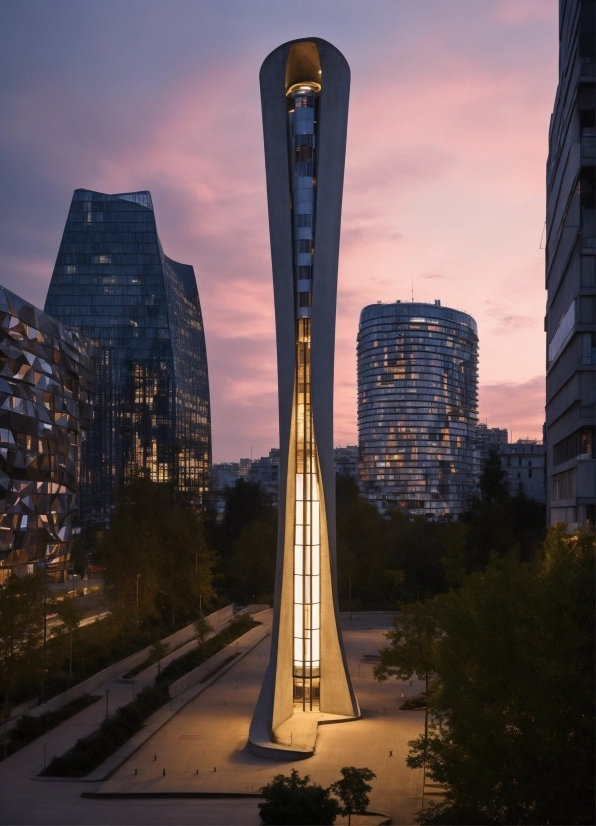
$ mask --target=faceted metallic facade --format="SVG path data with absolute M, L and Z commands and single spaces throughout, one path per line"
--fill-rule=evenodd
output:
M 94 474 L 89 509 L 96 520 L 109 519 L 115 487 L 133 474 L 142 474 L 155 481 L 172 481 L 179 496 L 192 505 L 201 505 L 210 487 L 211 445 L 210 407 L 205 335 L 193 267 L 173 261 L 164 254 L 158 235 L 150 192 L 110 195 L 79 189 L 74 194 L 45 305 L 46 311 L 70 326 L 81 330 L 97 341 L 101 355 L 98 368 L 98 390 L 90 462 Z
M 397 508 L 411 514 L 423 514 L 433 518 L 457 515 L 464 510 L 475 491 L 476 472 L 475 441 L 477 418 L 478 340 L 476 321 L 467 314 L 435 304 L 397 302 L 392 304 L 376 304 L 365 307 L 361 313 L 357 344 L 358 370 L 359 481 L 362 493 L 383 512 Z
M 269 55 L 262 66 L 260 76 L 276 320 L 280 430 L 279 531 L 271 657 L 248 739 L 254 753 L 281 759 L 305 757 L 313 752 L 275 742 L 277 728 L 293 714 L 313 712 L 334 714 L 353 719 L 360 713 L 347 668 L 338 622 L 335 523 L 335 480 L 333 446 L 333 379 L 337 274 L 350 76 L 349 67 L 338 49 L 317 37 L 285 43 Z
M 72 523 L 77 511 L 78 479 L 85 473 L 83 448 L 92 414 L 94 371 L 92 345 L 85 336 L 70 329 L 0 286 L 0 584 L 11 572 L 18 575 L 31 573 L 42 563 L 50 577 L 61 581 L 70 556 Z
M 547 301 L 545 320 L 546 343 L 546 420 L 545 424 L 547 521 L 550 526 L 564 521 L 570 531 L 588 527 L 594 529 L 596 522 L 596 125 L 596 56 L 595 43 L 596 23 L 594 0 L 559 0 L 559 81 L 549 132 L 549 152 L 546 174 L 546 245 L 545 258 Z

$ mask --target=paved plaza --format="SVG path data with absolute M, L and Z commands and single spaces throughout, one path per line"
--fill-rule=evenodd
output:
M 186 799 L 182 798 L 83 799 L 81 792 L 131 794 L 252 793 L 279 772 L 286 774 L 294 767 L 325 786 L 340 777 L 339 770 L 344 765 L 367 766 L 376 773 L 369 810 L 389 816 L 393 824 L 410 824 L 422 801 L 422 772 L 406 769 L 407 742 L 423 731 L 424 711 L 399 711 L 403 697 L 420 693 L 423 683 L 414 680 L 412 685 L 393 680 L 380 684 L 373 680 L 371 663 L 363 661 L 363 654 L 373 654 L 383 643 L 383 633 L 390 621 L 390 615 L 370 613 L 341 618 L 349 665 L 362 712 L 362 720 L 321 725 L 318 730 L 314 757 L 297 762 L 269 761 L 251 755 L 247 748 L 248 729 L 269 655 L 270 635 L 207 689 L 180 710 L 106 781 L 99 783 L 31 779 L 43 766 L 43 739 L 48 740 L 51 734 L 60 740 L 60 729 L 92 711 L 93 706 L 42 739 L 31 744 L 0 765 L 0 823 L 7 824 L 242 824 L 259 824 L 256 798 L 216 799 Z M 284 724 L 283 739 L 302 740 L 300 727 Z M 367 823 L 380 822 L 380 818 L 366 818 Z

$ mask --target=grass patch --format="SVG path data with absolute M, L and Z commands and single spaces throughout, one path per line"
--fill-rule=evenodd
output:
M 252 628 L 260 624 L 247 615 L 240 615 L 232 621 L 229 626 L 207 641 L 201 646 L 169 664 L 156 678 L 155 685 L 141 690 L 134 701 L 120 708 L 88 736 L 77 741 L 74 747 L 62 755 L 53 758 L 49 764 L 40 774 L 41 776 L 62 777 L 84 777 L 100 765 L 142 728 L 145 720 L 170 700 L 168 686 L 225 647 Z M 235 653 L 211 673 L 215 673 L 236 655 Z
M 97 701 L 102 698 L 98 695 L 85 694 L 73 700 L 66 705 L 54 711 L 49 711 L 37 716 L 28 714 L 21 716 L 14 727 L 7 733 L 6 756 L 3 749 L 0 749 L 0 761 L 14 753 Z

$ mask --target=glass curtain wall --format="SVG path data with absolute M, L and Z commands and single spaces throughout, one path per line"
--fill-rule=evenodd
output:
M 434 518 L 454 516 L 465 510 L 474 491 L 477 471 L 474 447 L 477 421 L 478 341 L 476 322 L 465 313 L 435 304 L 395 302 L 368 306 L 362 310 L 358 338 L 358 390 L 359 476 L 362 493 L 383 512 L 399 509 L 411 514 Z
M 100 346 L 98 382 L 93 431 L 90 439 L 91 461 L 91 519 L 96 523 L 109 522 L 115 486 L 137 473 L 158 482 L 171 481 L 180 497 L 192 505 L 201 505 L 210 486 L 211 442 L 207 363 L 202 316 L 193 268 L 168 259 L 160 244 L 150 192 L 111 195 L 79 189 L 74 194 L 44 309 L 64 323 L 88 333 Z
M 292 160 L 292 188 L 296 325 L 296 337 L 295 440 L 296 482 L 294 566 L 294 702 L 296 707 L 309 711 L 319 708 L 320 667 L 320 489 L 311 402 L 311 317 L 316 204 L 316 126 L 319 83 L 295 83 L 288 91 L 290 156 Z
M 16 295 L 0 286 L 0 586 L 10 573 L 23 576 L 43 567 L 48 578 L 62 582 L 69 564 L 72 543 L 73 523 L 77 517 L 77 501 L 87 475 L 84 449 L 92 416 L 94 388 L 94 354 L 92 343 L 84 336 L 67 328 Z

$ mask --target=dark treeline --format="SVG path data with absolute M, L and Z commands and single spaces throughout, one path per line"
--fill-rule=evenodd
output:
M 41 573 L 12 581 L 0 590 L 0 692 L 4 710 L 42 692 L 48 697 L 134 651 L 162 638 L 175 629 L 197 620 L 201 606 L 206 612 L 227 603 L 273 603 L 277 537 L 277 510 L 259 484 L 240 479 L 227 493 L 223 519 L 210 512 L 202 515 L 178 502 L 170 485 L 137 479 L 118 492 L 111 530 L 99 538 L 92 560 L 102 569 L 104 603 L 111 615 L 101 622 L 79 629 L 81 600 L 57 599 L 50 594 Z M 398 511 L 382 518 L 375 507 L 361 497 L 353 479 L 337 476 L 337 530 L 339 599 L 342 610 L 394 610 L 400 602 L 421 601 L 458 586 L 469 573 L 485 569 L 492 552 L 502 557 L 515 546 L 521 560 L 532 560 L 544 536 L 544 508 L 534 502 L 509 495 L 497 457 L 488 459 L 481 481 L 481 494 L 458 521 L 432 522 L 422 517 L 410 519 Z M 43 647 L 43 612 L 59 614 L 62 624 L 52 629 Z
M 103 586 L 102 603 L 110 614 L 102 621 L 79 627 L 86 599 L 72 597 L 71 592 L 53 594 L 41 570 L 26 577 L 10 577 L 0 593 L 0 719 L 9 715 L 11 708 L 36 696 L 47 699 L 124 657 L 169 635 L 173 631 L 198 619 L 201 602 L 208 608 L 220 605 L 213 584 L 215 556 L 209 545 L 201 516 L 177 502 L 171 486 L 137 478 L 117 493 L 115 513 L 110 531 L 100 537 L 92 559 L 102 570 Z M 56 614 L 61 622 L 48 628 L 44 645 L 44 619 Z
M 493 551 L 501 557 L 516 545 L 522 560 L 533 559 L 545 534 L 545 514 L 543 505 L 520 496 L 510 497 L 498 457 L 491 455 L 485 465 L 478 496 L 459 520 L 431 521 L 424 516 L 409 518 L 398 510 L 382 517 L 374 506 L 362 498 L 354 479 L 340 475 L 336 477 L 338 576 L 339 599 L 342 610 L 393 610 L 398 603 L 426 599 L 458 585 L 466 574 L 485 568 Z M 238 602 L 271 602 L 273 594 L 277 535 L 277 512 L 266 493 L 255 483 L 239 480 L 234 488 L 227 489 L 224 519 L 218 522 L 212 513 L 206 524 L 209 540 L 217 556 L 217 590 Z
M 239 479 L 234 487 L 227 489 L 225 510 L 222 519 L 218 520 L 214 512 L 208 513 L 205 522 L 206 531 L 217 558 L 216 586 L 219 592 L 226 595 L 232 602 L 245 604 L 256 603 L 272 603 L 274 586 L 277 538 L 277 510 L 271 503 L 271 499 L 258 483 Z

